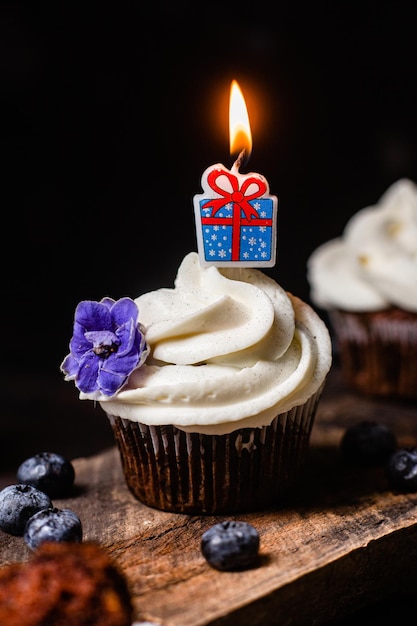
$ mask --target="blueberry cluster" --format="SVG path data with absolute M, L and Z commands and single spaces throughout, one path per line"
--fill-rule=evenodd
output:
M 8 486 L 0 491 L 0 529 L 7 533 L 18 536 L 22 536 L 28 547 L 34 550 L 45 541 L 67 541 L 82 542 L 82 525 L 78 516 L 72 511 L 68 509 L 60 509 L 54 506 L 51 498 L 60 497 L 66 497 L 71 491 L 75 478 L 74 466 L 62 455 L 52 452 L 44 452 L 26 459 L 19 467 L 16 475 L 17 483 Z
M 417 447 L 404 448 L 398 446 L 397 440 L 393 432 L 385 424 L 364 420 L 347 428 L 341 440 L 340 447 L 345 461 L 358 467 L 383 467 L 391 489 L 403 492 L 412 492 L 417 491 Z

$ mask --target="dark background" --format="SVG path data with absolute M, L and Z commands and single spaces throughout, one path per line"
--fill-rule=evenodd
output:
M 112 3 L 2 2 L 0 12 L 0 82 L 3 162 L 1 179 L 3 304 L 1 369 L 8 375 L 37 372 L 60 379 L 59 365 L 67 352 L 75 307 L 80 299 L 132 296 L 163 286 L 171 287 L 181 258 L 196 247 L 192 197 L 199 192 L 203 169 L 219 161 L 229 168 L 228 101 L 231 79 L 238 80 L 247 101 L 253 136 L 253 153 L 245 171 L 261 172 L 268 179 L 271 192 L 279 197 L 277 266 L 266 271 L 286 289 L 309 301 L 305 261 L 317 245 L 340 234 L 350 214 L 376 201 L 391 183 L 404 175 L 417 181 L 416 11 L 414 2 L 363 2 L 354 10 L 349 3 L 196 3 L 130 2 Z

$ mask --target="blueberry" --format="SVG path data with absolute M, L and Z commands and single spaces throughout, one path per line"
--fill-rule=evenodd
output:
M 49 496 L 42 491 L 31 485 L 21 484 L 14 484 L 6 487 L 0 491 L 0 528 L 7 533 L 14 535 L 23 535 L 26 523 L 31 516 L 42 510 L 52 506 Z
M 391 488 L 404 492 L 412 492 L 417 491 L 417 448 L 401 448 L 391 455 L 386 466 L 386 474 Z
M 66 496 L 70 491 L 73 485 L 75 477 L 75 473 L 74 468 L 70 461 L 61 455 L 53 452 L 42 452 L 31 457 L 22 462 L 17 471 L 17 482 L 21 483 L 30 484 L 45 492 L 52 498 L 57 498 Z
M 25 526 L 23 537 L 25 542 L 30 548 L 34 550 L 41 544 L 46 541 L 61 542 L 82 542 L 82 525 L 78 516 L 71 510 L 52 507 L 40 511 L 30 517 Z
M 260 541 L 258 532 L 253 526 L 246 522 L 240 521 L 225 521 L 216 524 L 203 533 L 201 541 L 201 550 L 203 555 L 209 564 L 216 569 L 225 571 L 240 570 L 253 566 L 258 556 L 259 547 Z
M 395 451 L 397 444 L 396 438 L 392 431 L 384 424 L 371 421 L 362 421 L 348 428 L 343 435 L 341 442 L 341 449 L 344 459 L 348 462 L 353 465 L 364 467 L 373 467 L 385 465 L 391 454 Z

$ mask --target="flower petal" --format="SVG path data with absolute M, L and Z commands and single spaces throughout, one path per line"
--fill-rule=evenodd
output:
M 104 297 L 100 302 L 100 303 L 105 305 L 109 310 L 111 309 L 115 302 L 115 300 L 109 297 Z
M 117 353 L 110 355 L 106 362 L 103 366 L 107 372 L 112 373 L 119 375 L 123 375 L 127 377 L 136 367 L 139 360 L 139 353 L 135 350 L 130 353 L 125 355 L 121 359 Z
M 70 342 L 70 350 L 74 357 L 79 360 L 83 355 L 86 352 L 92 348 L 92 343 L 85 335 L 85 328 L 79 322 L 75 321 L 73 328 L 73 334 L 72 338 Z
M 142 327 L 139 323 L 138 337 L 137 338 L 139 342 L 139 360 L 136 368 L 141 366 L 145 361 L 147 357 L 150 352 L 150 348 L 146 342 L 146 338 L 144 332 L 142 332 Z
M 138 308 L 135 302 L 131 298 L 125 297 L 119 300 L 112 306 L 111 310 L 111 314 L 112 322 L 118 326 L 125 324 L 131 318 L 136 326 L 139 313 Z
M 127 381 L 127 376 L 125 372 L 117 373 L 113 371 L 107 371 L 107 361 L 101 369 L 99 373 L 98 380 L 98 385 L 101 391 L 104 395 L 111 396 L 115 394 L 123 385 Z
M 104 346 L 120 345 L 120 340 L 116 335 L 116 334 L 109 330 L 101 330 L 97 331 L 86 331 L 85 334 L 86 339 L 95 347 Z
M 65 380 L 74 380 L 78 374 L 79 366 L 78 362 L 70 352 L 61 364 L 60 369 L 65 375 Z
M 119 327 L 116 331 L 116 335 L 120 343 L 118 351 L 118 356 L 121 357 L 130 352 L 135 345 L 135 341 L 137 332 L 137 326 L 131 318 L 129 321 Z
M 100 359 L 92 351 L 88 351 L 80 361 L 78 375 L 76 381 L 77 386 L 83 393 L 91 393 L 99 389 L 99 385 L 97 381 L 99 375 Z
M 93 301 L 82 301 L 77 306 L 75 314 L 75 321 L 87 330 L 97 330 L 112 329 L 112 322 L 111 311 L 105 303 Z

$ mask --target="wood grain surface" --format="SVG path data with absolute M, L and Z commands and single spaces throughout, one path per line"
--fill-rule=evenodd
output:
M 340 440 L 347 426 L 363 419 L 372 419 L 392 426 L 400 445 L 414 445 L 417 441 L 417 406 L 360 397 L 345 388 L 338 369 L 334 368 L 330 374 L 314 424 L 308 460 L 297 488 L 281 506 L 273 510 L 236 516 L 193 516 L 165 513 L 145 506 L 132 496 L 125 485 L 117 450 L 113 445 L 96 455 L 73 459 L 76 472 L 75 491 L 69 499 L 53 501 L 56 506 L 74 510 L 82 520 L 85 540 L 96 540 L 109 551 L 126 575 L 133 595 L 137 620 L 148 620 L 162 626 L 281 625 L 324 624 L 384 598 L 388 594 L 406 590 L 415 576 L 417 557 L 417 494 L 401 494 L 390 491 L 383 469 L 361 470 L 346 466 L 339 450 Z M 218 572 L 210 567 L 200 553 L 201 534 L 213 524 L 224 519 L 245 519 L 259 530 L 261 545 L 259 563 L 252 569 L 242 572 Z M 31 555 L 21 537 L 13 537 L 0 531 L 0 565 L 27 560 Z

